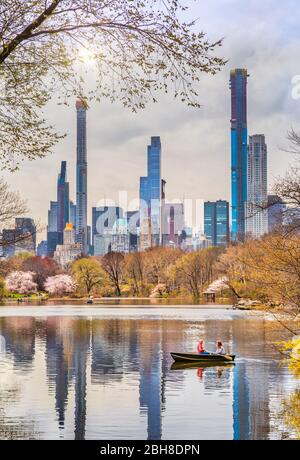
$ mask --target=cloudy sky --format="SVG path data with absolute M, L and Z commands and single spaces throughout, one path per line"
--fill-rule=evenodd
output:
M 276 0 L 208 0 L 189 0 L 191 16 L 198 18 L 199 29 L 206 32 L 211 41 L 224 36 L 224 43 L 218 54 L 228 59 L 228 63 L 216 77 L 203 76 L 200 89 L 201 109 L 192 109 L 173 101 L 171 97 L 161 99 L 159 103 L 149 105 L 147 109 L 135 115 L 117 105 L 106 103 L 92 105 L 88 113 L 88 178 L 89 206 L 95 206 L 104 196 L 116 200 L 119 190 L 127 190 L 131 200 L 138 197 L 139 176 L 146 174 L 146 147 L 152 135 L 160 135 L 162 142 L 162 160 L 163 176 L 167 182 L 167 199 L 186 198 L 212 200 L 222 198 L 230 200 L 230 106 L 229 73 L 231 68 L 246 67 L 250 75 L 248 89 L 248 134 L 265 134 L 268 146 L 269 180 L 270 191 L 275 177 L 283 173 L 294 158 L 281 150 L 287 145 L 286 133 L 292 126 L 299 129 L 300 101 L 292 97 L 292 78 L 300 73 L 300 12 L 298 0 L 287 0 L 283 3 Z M 26 198 L 33 217 L 46 225 L 49 200 L 56 198 L 56 182 L 61 160 L 67 160 L 71 194 L 75 200 L 76 114 L 74 103 L 67 107 L 50 105 L 46 114 L 50 121 L 67 134 L 49 157 L 31 162 L 24 162 L 18 173 L 4 173 L 5 179 Z

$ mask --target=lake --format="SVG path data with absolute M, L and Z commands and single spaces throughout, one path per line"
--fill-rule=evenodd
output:
M 88 306 L 78 305 L 0 306 L 0 439 L 179 439 L 293 439 L 294 435 L 283 414 L 283 403 L 297 387 L 298 383 L 285 366 L 280 365 L 282 358 L 274 346 L 274 341 L 284 338 L 285 333 L 277 323 L 267 318 L 261 313 L 234 311 L 227 307 L 155 306 L 131 307 L 127 305 L 111 306 Z M 200 337 L 205 340 L 206 348 L 214 351 L 216 339 L 221 339 L 225 343 L 226 351 L 237 355 L 235 365 L 207 367 L 203 365 L 190 368 L 174 368 L 170 351 L 194 351 Z

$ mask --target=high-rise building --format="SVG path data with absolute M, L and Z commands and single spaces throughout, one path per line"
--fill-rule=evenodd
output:
M 48 211 L 48 215 L 47 238 L 47 247 L 48 255 L 52 257 L 56 248 L 57 244 L 62 243 L 62 241 L 59 241 L 59 234 L 57 229 L 58 211 L 58 205 L 57 201 L 50 201 L 50 208 Z
M 226 246 L 229 242 L 229 202 L 222 200 L 215 202 L 204 202 L 204 230 L 205 236 L 208 242 L 213 246 Z
M 63 234 L 65 226 L 69 221 L 70 213 L 69 186 L 69 184 L 67 181 L 67 162 L 62 160 L 61 165 L 61 170 L 58 176 L 57 187 L 57 230 L 60 236 L 59 237 L 61 243 L 63 239 Z
M 15 218 L 15 227 L 12 229 L 3 229 L 2 234 L 2 239 L 1 244 L 3 248 L 3 257 L 9 257 L 21 253 L 26 252 L 30 253 L 34 256 L 36 249 L 36 226 L 32 218 Z
M 63 245 L 57 245 L 54 255 L 54 259 L 58 262 L 57 263 L 63 267 L 67 266 L 69 264 L 82 254 L 82 249 L 80 243 L 75 243 L 75 231 L 72 223 L 67 223 L 64 230 L 63 235 Z
M 231 179 L 232 185 L 232 240 L 244 240 L 245 234 L 245 220 L 247 197 L 247 143 L 248 139 L 247 128 L 247 83 L 248 73 L 246 69 L 233 69 L 230 74 L 231 104 L 231 167 L 232 175 Z
M 72 223 L 74 228 L 75 230 L 76 228 L 76 204 L 71 201 L 70 202 L 70 223 Z
M 85 255 L 87 252 L 87 179 L 87 145 L 86 122 L 86 115 L 87 105 L 82 101 L 76 101 L 77 119 L 77 155 L 76 188 L 76 241 L 81 245 L 82 251 Z
M 115 206 L 105 206 L 101 207 L 92 207 L 92 239 L 93 251 L 94 255 L 102 255 L 109 251 L 109 245 L 111 242 L 111 238 L 108 237 L 112 235 L 112 230 L 114 225 L 117 220 L 123 218 L 123 211 L 121 207 Z M 101 242 L 101 238 L 105 236 L 105 241 Z
M 138 251 L 139 245 L 139 232 L 140 222 L 139 211 L 128 211 L 126 212 L 126 216 L 129 232 L 129 252 L 134 252 Z
M 258 238 L 268 232 L 267 189 L 267 148 L 264 135 L 254 135 L 249 137 L 247 169 L 247 175 L 248 179 L 247 184 L 248 195 L 247 204 L 246 227 L 246 234 L 254 238 Z
M 151 137 L 151 143 L 148 147 L 147 154 L 147 177 L 140 177 L 140 211 L 141 251 L 146 249 L 148 247 L 161 245 L 161 212 L 162 190 L 163 183 L 161 179 L 161 144 L 160 137 Z
M 185 227 L 184 211 L 184 207 L 183 203 L 164 203 L 162 211 L 162 245 L 170 247 L 177 247 L 180 245 L 182 237 L 182 233 Z
M 112 232 L 112 237 L 111 250 L 114 252 L 129 253 L 130 245 L 130 237 L 127 219 L 123 218 L 121 219 L 117 219 L 113 227 Z
M 94 240 L 94 244 L 93 251 L 95 256 L 102 256 L 106 254 L 112 250 L 111 248 L 112 242 L 112 230 L 104 230 L 103 234 L 99 234 L 95 235 Z
M 47 242 L 45 239 L 38 244 L 36 252 L 37 256 L 42 257 L 46 257 L 48 255 L 48 251 Z

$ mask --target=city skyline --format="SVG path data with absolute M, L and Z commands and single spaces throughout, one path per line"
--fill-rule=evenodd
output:
M 166 195 L 166 182 L 162 177 L 162 146 L 160 136 L 151 136 L 150 143 L 147 147 L 147 164 L 146 175 L 139 177 L 139 207 L 133 211 L 139 214 L 139 226 L 135 223 L 138 246 L 134 250 L 144 251 L 152 247 L 170 244 L 179 247 L 190 230 L 192 236 L 198 234 L 200 243 L 202 231 L 209 244 L 216 246 L 227 244 L 231 241 L 244 240 L 246 235 L 257 238 L 268 232 L 268 211 L 258 211 L 255 207 L 268 204 L 267 170 L 267 148 L 264 134 L 248 135 L 247 112 L 247 98 L 248 70 L 244 68 L 230 69 L 231 116 L 230 118 L 231 132 L 231 226 L 229 216 L 230 203 L 222 198 L 215 202 L 209 201 L 204 202 L 204 211 L 200 225 L 189 227 L 185 212 L 187 200 L 178 203 L 182 208 L 182 229 L 176 236 L 174 232 L 175 219 L 174 207 L 169 207 L 169 216 L 165 215 Z M 76 203 L 72 203 L 67 176 L 67 160 L 62 160 L 57 182 L 57 201 L 51 201 L 48 213 L 47 239 L 48 245 L 47 254 L 67 261 L 67 255 L 58 256 L 53 250 L 72 252 L 72 257 L 79 253 L 86 254 L 105 254 L 111 251 L 131 252 L 129 224 L 127 216 L 122 223 L 117 215 L 116 209 L 122 209 L 118 201 L 115 206 L 92 207 L 92 223 L 89 218 L 87 179 L 87 123 L 86 118 L 87 104 L 81 100 L 77 100 L 75 105 L 77 122 L 76 133 Z M 99 231 L 96 215 L 104 211 L 103 217 L 107 219 L 106 210 L 114 209 L 114 225 Z M 66 243 L 64 235 L 69 224 L 74 230 L 74 243 Z M 126 202 L 124 212 L 126 213 L 131 209 Z M 171 221 L 172 231 L 165 231 Z M 106 250 L 103 245 L 106 236 L 108 237 Z M 189 209 L 189 217 L 193 217 L 193 209 Z M 96 236 L 99 241 L 95 253 Z M 187 206 L 195 206 L 190 200 Z M 199 199 L 195 205 L 199 207 Z
M 220 29 L 226 38 L 219 53 L 229 58 L 227 66 L 216 77 L 203 76 L 200 87 L 200 101 L 203 107 L 199 110 L 189 109 L 167 97 L 162 97 L 157 105 L 152 105 L 135 115 L 117 105 L 112 105 L 106 102 L 92 104 L 89 111 L 89 161 L 95 165 L 94 170 L 89 172 L 89 186 L 95 197 L 95 202 L 90 202 L 89 207 L 97 205 L 97 201 L 105 196 L 117 197 L 113 191 L 114 184 L 119 182 L 121 190 L 128 190 L 129 194 L 134 195 L 137 183 L 135 178 L 142 174 L 144 167 L 144 142 L 154 133 L 160 135 L 164 148 L 164 165 L 168 164 L 168 175 L 163 169 L 163 176 L 167 181 L 169 198 L 191 197 L 205 200 L 230 199 L 230 178 L 224 175 L 230 165 L 230 139 L 228 135 L 230 98 L 228 90 L 228 71 L 235 67 L 246 67 L 251 75 L 249 82 L 248 115 L 252 133 L 263 131 L 268 142 L 269 152 L 269 185 L 273 182 L 274 177 L 283 172 L 292 160 L 291 155 L 283 154 L 279 147 L 287 146 L 286 133 L 298 120 L 299 101 L 292 98 L 292 78 L 299 73 L 296 57 L 298 41 L 295 34 L 298 11 L 295 7 L 295 16 L 291 17 L 288 12 L 295 2 L 289 1 L 289 9 L 276 4 L 272 6 L 272 17 L 265 22 L 270 5 L 269 1 L 262 5 L 255 1 L 249 7 L 236 1 L 230 3 L 219 0 L 201 8 L 202 19 L 206 24 L 205 28 L 210 38 L 218 37 Z M 55 183 L 48 178 L 56 175 L 62 159 L 67 160 L 69 167 L 69 180 L 73 185 L 70 191 L 71 196 L 75 196 L 75 167 L 74 152 L 75 146 L 73 110 L 74 99 L 68 108 L 51 103 L 48 107 L 47 115 L 52 123 L 68 135 L 54 150 L 54 154 L 44 159 L 24 163 L 16 174 L 2 173 L 14 189 L 20 189 L 30 208 L 30 215 L 45 225 L 47 218 L 47 196 L 55 196 Z M 246 40 L 241 32 L 247 25 L 251 24 L 251 30 Z M 261 48 L 262 37 L 268 39 L 268 46 Z M 214 170 L 213 176 L 207 175 L 207 169 Z M 187 160 L 193 167 L 185 169 Z M 182 187 L 178 190 L 178 176 Z M 216 14 L 219 7 L 222 15 Z

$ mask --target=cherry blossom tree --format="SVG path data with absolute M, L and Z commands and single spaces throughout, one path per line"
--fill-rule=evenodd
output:
M 28 294 L 34 292 L 36 292 L 37 286 L 33 279 L 35 274 L 32 272 L 14 271 L 7 276 L 5 282 L 7 291 L 23 294 Z
M 46 281 L 44 285 L 45 289 L 48 293 L 54 295 L 52 294 L 63 295 L 61 294 L 69 293 L 74 291 L 76 287 L 76 285 L 74 281 L 70 275 L 64 274 L 59 274 L 61 275 L 52 276 L 47 278 Z

